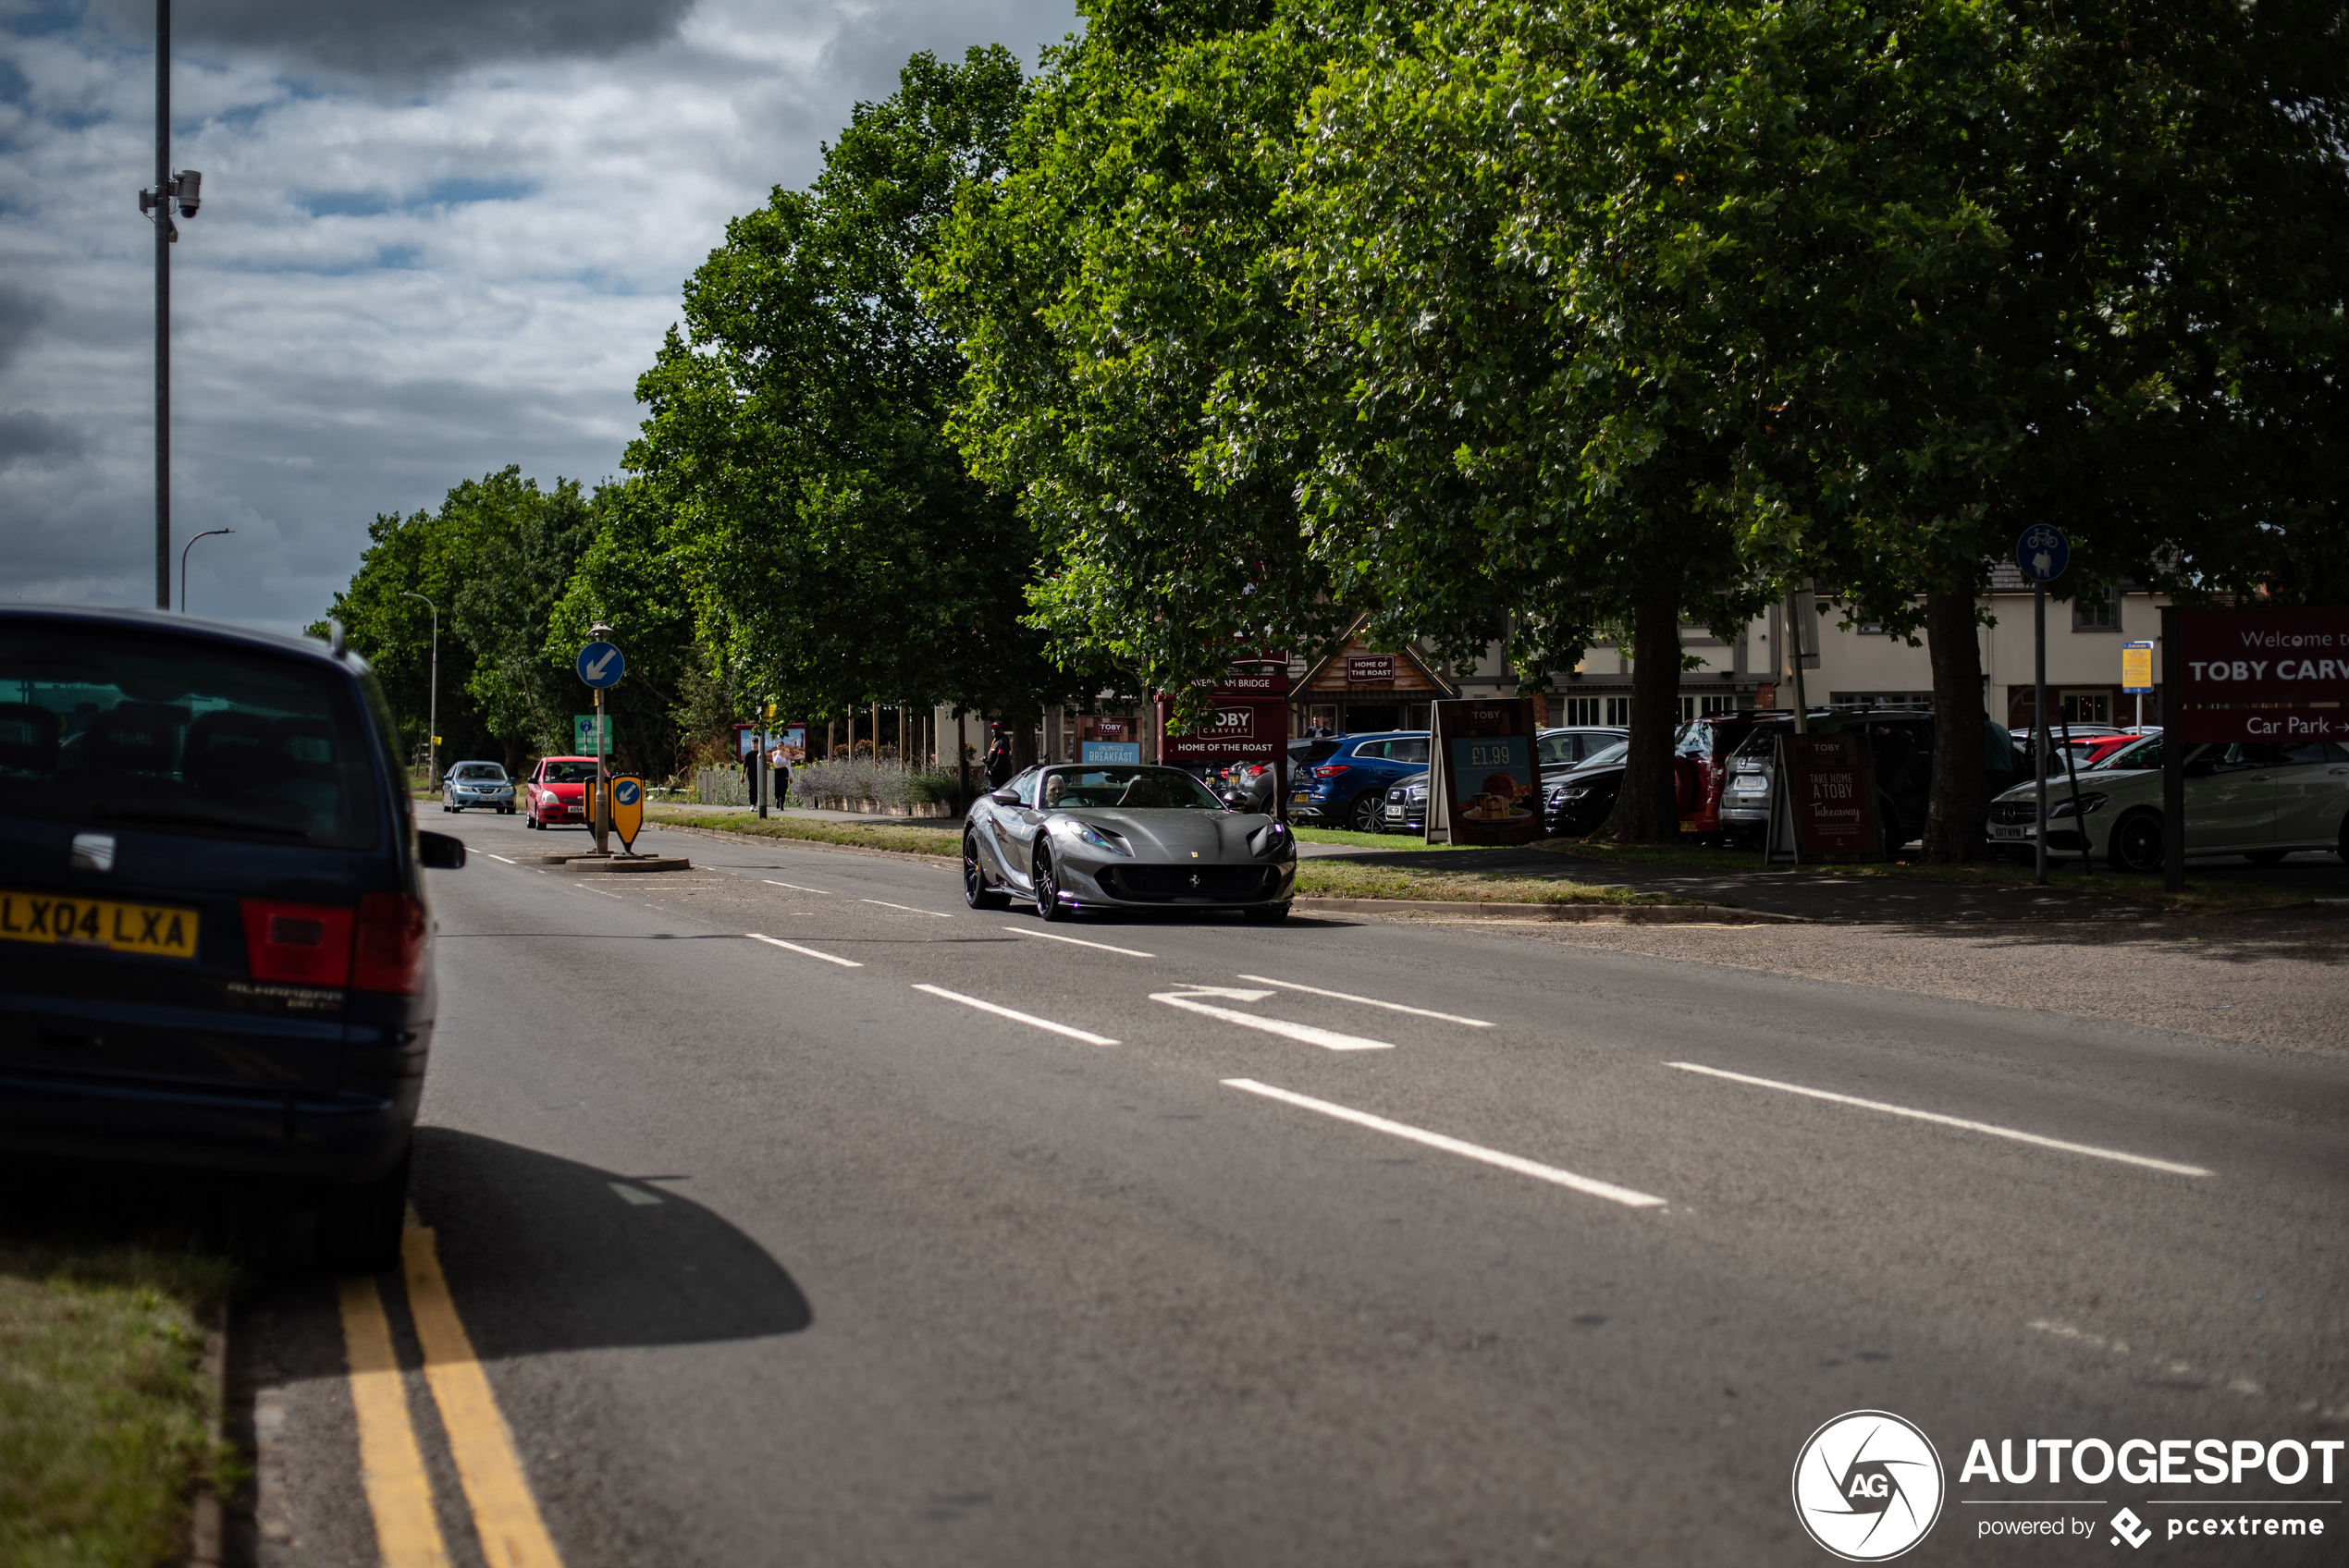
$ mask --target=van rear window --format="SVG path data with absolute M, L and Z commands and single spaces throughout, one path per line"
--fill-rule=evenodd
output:
M 0 815 L 349 848 L 371 848 L 379 837 L 375 778 L 349 684 L 308 662 L 195 640 L 121 633 L 107 628 L 47 624 L 37 630 L 0 626 Z

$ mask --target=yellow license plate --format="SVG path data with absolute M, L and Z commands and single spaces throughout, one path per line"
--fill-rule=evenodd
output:
M 197 912 L 173 907 L 0 890 L 0 939 L 89 948 L 149 956 L 191 960 L 196 957 L 199 922 Z

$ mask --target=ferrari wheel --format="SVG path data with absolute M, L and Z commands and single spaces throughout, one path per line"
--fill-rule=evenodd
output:
M 1000 910 L 1007 907 L 1010 901 L 1008 895 L 987 887 L 984 871 L 979 860 L 975 834 L 966 832 L 963 840 L 963 875 L 966 904 L 976 910 Z
M 1061 903 L 1060 889 L 1050 851 L 1039 847 L 1034 866 L 1033 882 L 1037 913 L 1041 919 L 1048 922 L 1063 921 L 1068 917 L 1068 913 Z

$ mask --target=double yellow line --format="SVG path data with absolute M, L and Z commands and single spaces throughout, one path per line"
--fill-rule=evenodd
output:
M 563 1568 L 525 1477 L 508 1428 L 449 1291 L 432 1231 L 412 1221 L 401 1243 L 406 1292 L 426 1376 L 485 1557 L 492 1568 Z M 449 1568 L 449 1559 L 409 1405 L 387 1312 L 373 1278 L 354 1277 L 339 1281 L 340 1306 L 363 1479 L 384 1568 Z

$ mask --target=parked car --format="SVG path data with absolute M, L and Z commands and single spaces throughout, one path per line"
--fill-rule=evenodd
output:
M 501 765 L 494 762 L 467 761 L 458 763 L 449 770 L 443 780 L 442 802 L 443 812 L 459 812 L 471 808 L 489 807 L 507 815 L 513 811 L 514 788 Z
M 2273 864 L 2296 850 L 2332 850 L 2349 860 L 2349 750 L 2331 741 L 2290 743 L 2226 742 L 2194 745 L 2184 754 L 2185 847 L 2188 855 L 2241 854 L 2257 864 Z M 2085 854 L 2120 870 L 2150 875 L 2163 864 L 2162 766 L 2166 741 L 2155 735 L 2139 741 L 2081 779 L 2076 802 L 2069 780 L 2049 779 L 2047 840 L 2050 854 Z M 2037 833 L 2036 780 L 1999 795 L 1991 804 L 1988 829 L 1994 842 L 2029 846 Z
M 1792 715 L 1776 710 L 1740 710 L 1706 717 L 1683 723 L 1673 740 L 1674 788 L 1682 833 L 1717 840 L 1728 835 L 1733 822 L 1723 817 L 1724 800 L 1732 771 L 1729 759 L 1758 729 L 1777 725 L 1791 728 Z
M 1030 901 L 1042 920 L 1056 921 L 1088 911 L 1181 908 L 1235 910 L 1258 922 L 1279 922 L 1288 914 L 1296 868 L 1295 838 L 1286 825 L 1265 814 L 1231 812 L 1191 775 L 1170 766 L 1081 765 L 1030 768 L 973 804 L 961 844 L 965 897 L 972 909 L 1002 910 L 1016 897 Z
M 1619 792 L 1628 748 L 1628 739 L 1598 751 L 1579 767 L 1544 781 L 1545 826 L 1551 836 L 1583 837 L 1599 827 L 1612 810 Z
M 1923 836 L 1930 801 L 1934 729 L 1931 713 L 1911 708 L 1814 710 L 1808 724 L 1814 733 L 1858 733 L 1866 741 L 1877 787 L 1877 813 L 1887 846 L 1895 850 Z M 1778 736 L 1792 733 L 1792 715 L 1771 716 L 1755 724 L 1728 761 L 1728 781 L 1718 814 L 1728 841 L 1755 848 L 1765 841 L 1771 811 L 1771 766 Z M 1995 797 L 2028 772 L 2028 743 L 1992 723 L 1984 735 L 1985 788 Z
M 1396 731 L 1339 738 L 1334 750 L 1297 777 L 1290 799 L 1290 815 L 1297 822 L 1376 832 L 1381 830 L 1386 792 L 1400 778 L 1426 769 L 1430 755 L 1427 731 Z
M 1426 770 L 1406 777 L 1388 790 L 1382 817 L 1382 830 L 1390 833 L 1424 833 L 1430 775 Z
M 462 865 L 461 841 L 417 830 L 396 730 L 368 666 L 338 645 L 197 622 L 154 611 L 0 607 L 0 1149 L 294 1179 L 311 1194 L 319 1262 L 338 1271 L 375 1271 L 397 1262 L 412 1146 L 436 1007 L 423 868 Z
M 1587 762 L 1599 752 L 1628 738 L 1629 730 L 1621 727 L 1583 726 L 1545 729 L 1537 735 L 1535 746 L 1537 766 L 1544 774 L 1568 771 Z
M 585 787 L 596 779 L 598 768 L 595 759 L 579 756 L 554 756 L 541 759 L 523 786 L 525 827 L 543 830 L 554 825 L 586 825 Z

